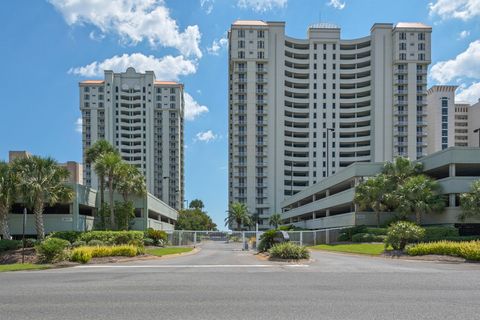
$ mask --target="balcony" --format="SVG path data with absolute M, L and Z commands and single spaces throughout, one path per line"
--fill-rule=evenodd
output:
M 396 74 L 406 74 L 408 73 L 407 69 L 405 69 L 395 68 L 394 71 Z
M 266 79 L 264 78 L 258 78 L 257 77 L 256 82 L 261 84 L 262 83 L 266 83 Z

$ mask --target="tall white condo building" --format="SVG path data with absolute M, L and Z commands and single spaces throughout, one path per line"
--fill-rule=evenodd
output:
M 431 40 L 431 27 L 420 23 L 374 24 L 368 36 L 347 41 L 340 38 L 340 28 L 330 24 L 313 25 L 308 30 L 306 39 L 297 39 L 285 36 L 285 22 L 243 21 L 233 22 L 229 34 L 229 202 L 246 202 L 250 212 L 258 216 L 262 228 L 268 227 L 268 216 L 275 212 L 281 212 L 280 203 L 287 197 L 296 193 L 353 162 L 381 162 L 405 155 L 413 160 L 427 154 L 426 123 L 427 69 L 430 62 Z
M 111 71 L 105 71 L 105 80 L 87 80 L 79 83 L 80 95 L 80 109 L 82 113 L 83 127 L 83 153 L 99 139 L 105 139 L 118 149 L 123 159 L 129 163 L 138 167 L 146 177 L 147 190 L 154 195 L 175 209 L 179 209 L 183 207 L 184 191 L 184 106 L 183 84 L 167 81 L 157 81 L 153 71 L 138 73 L 132 68 L 128 68 L 125 73 L 115 73 Z M 98 179 L 91 165 L 86 163 L 84 157 L 84 184 L 98 189 Z

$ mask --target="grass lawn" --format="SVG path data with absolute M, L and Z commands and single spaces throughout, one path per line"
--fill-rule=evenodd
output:
M 334 244 L 330 245 L 326 244 L 309 247 L 310 249 L 319 250 L 335 251 L 340 252 L 354 253 L 372 255 L 379 255 L 384 252 L 384 244 L 380 243 L 355 243 L 353 244 Z
M 193 248 L 183 247 L 170 247 L 166 248 L 162 248 L 148 249 L 146 251 L 147 254 L 158 256 L 162 256 L 174 254 L 189 252 L 193 250 Z
M 50 268 L 50 266 L 48 265 L 43 265 L 31 264 L 27 263 L 25 264 L 18 263 L 14 264 L 10 264 L 0 265 L 0 272 L 12 271 L 31 270 L 41 270 Z

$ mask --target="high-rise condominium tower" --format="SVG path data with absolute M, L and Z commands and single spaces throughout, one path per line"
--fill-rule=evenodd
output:
M 88 80 L 80 82 L 80 106 L 83 122 L 83 146 L 84 156 L 86 150 L 99 139 L 105 139 L 118 149 L 123 159 L 129 163 L 138 167 L 144 173 L 148 191 L 174 208 L 179 209 L 183 206 L 184 190 L 184 107 L 183 84 L 167 81 L 157 81 L 153 71 L 138 73 L 132 68 L 128 68 L 125 73 L 114 73 L 110 71 L 105 71 L 105 80 Z M 98 189 L 98 180 L 91 164 L 85 164 L 84 173 L 85 184 Z
M 430 62 L 430 45 L 431 27 L 420 23 L 374 24 L 368 37 L 350 40 L 340 40 L 340 30 L 336 25 L 320 24 L 309 27 L 307 39 L 297 39 L 285 36 L 285 22 L 237 21 L 232 24 L 229 34 L 229 202 L 246 202 L 250 212 L 257 215 L 266 228 L 268 215 L 281 210 L 280 203 L 287 197 L 354 162 L 385 161 L 401 155 L 415 159 L 426 155 L 426 101 L 427 69 Z

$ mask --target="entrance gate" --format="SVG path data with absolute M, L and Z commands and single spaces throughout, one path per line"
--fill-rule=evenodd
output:
M 243 250 L 256 249 L 256 246 L 260 232 L 258 234 L 254 231 L 196 231 L 172 230 L 167 232 L 169 245 L 176 246 L 196 246 L 210 241 L 219 242 L 227 244 L 234 250 Z

